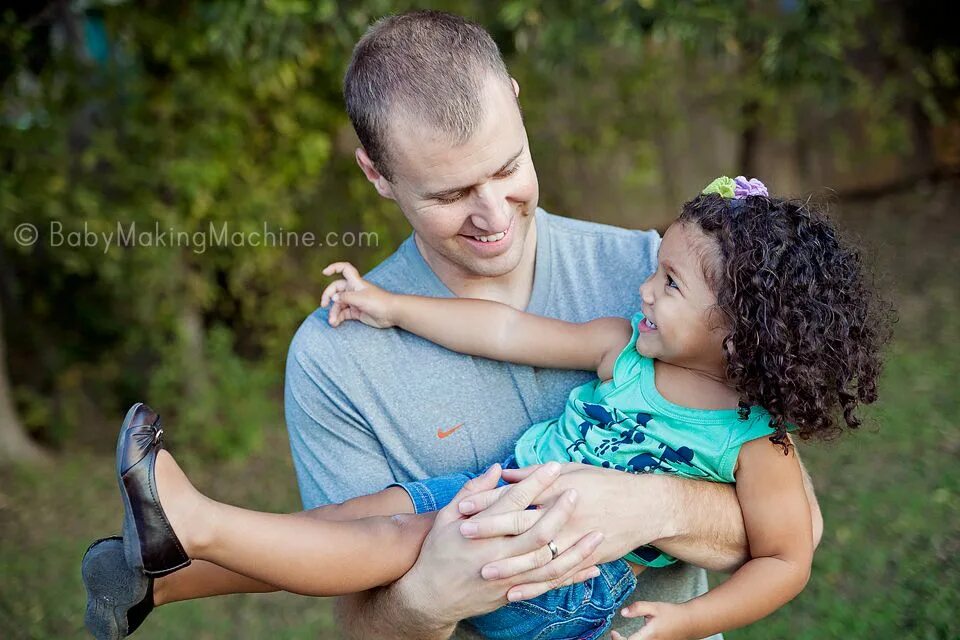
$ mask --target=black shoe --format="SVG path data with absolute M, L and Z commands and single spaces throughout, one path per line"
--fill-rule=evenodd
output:
M 82 563 L 82 577 L 87 593 L 87 604 L 84 622 L 87 628 L 97 640 L 118 640 L 126 637 L 135 631 L 154 608 L 153 593 L 153 579 L 131 568 L 125 560 L 122 538 L 116 536 L 96 540 L 85 552 Z
M 116 456 L 118 482 L 124 508 L 123 531 L 123 545 L 126 558 L 131 568 L 154 577 L 162 576 L 189 565 L 190 561 L 172 528 L 159 502 L 155 479 L 155 464 L 158 451 L 162 449 L 162 429 L 159 416 L 143 403 L 137 403 L 128 411 L 119 435 Z

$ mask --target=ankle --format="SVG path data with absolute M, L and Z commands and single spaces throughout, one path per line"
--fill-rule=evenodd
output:
M 152 592 L 152 597 L 155 608 L 156 607 L 169 603 L 169 597 L 170 575 L 153 579 Z
M 189 523 L 189 526 L 181 526 L 184 535 L 178 534 L 181 544 L 190 559 L 206 559 L 206 553 L 215 543 L 215 533 L 213 524 L 217 519 L 216 510 L 219 505 L 202 494 L 195 491 L 190 495 L 184 498 L 179 513 L 179 520 L 183 523 Z

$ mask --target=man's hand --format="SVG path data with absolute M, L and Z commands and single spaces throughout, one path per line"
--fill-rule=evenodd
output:
M 627 476 L 623 472 L 577 463 L 563 464 L 560 477 L 532 500 L 534 504 L 546 507 L 554 504 L 563 493 L 574 489 L 587 498 L 579 501 L 567 521 L 557 541 L 561 548 L 582 536 L 601 522 L 604 526 L 604 541 L 590 560 L 601 564 L 621 557 L 638 546 L 650 543 L 660 538 L 665 532 L 656 526 L 661 518 L 649 518 L 629 528 L 614 526 L 630 511 L 629 506 L 641 501 L 650 508 L 651 513 L 657 513 L 656 496 L 630 495 L 625 489 L 624 479 L 631 477 L 637 479 L 641 476 Z M 496 512 L 489 506 L 499 502 L 511 485 L 477 493 L 459 503 L 460 514 L 475 516 L 469 521 L 478 527 L 471 537 L 480 538 L 513 534 L 517 526 L 517 514 Z M 503 469 L 503 479 L 512 482 L 521 481 L 540 471 L 542 464 L 518 469 Z M 515 575 L 520 566 L 516 557 L 495 562 L 493 567 L 502 576 Z
M 323 274 L 327 276 L 342 274 L 343 278 L 332 283 L 326 287 L 321 296 L 321 307 L 325 308 L 333 301 L 329 316 L 330 325 L 336 327 L 345 320 L 357 320 L 375 328 L 389 328 L 396 324 L 392 314 L 396 295 L 379 288 L 363 279 L 356 268 L 348 262 L 337 262 L 324 267 Z
M 508 602 L 507 592 L 520 582 L 529 585 L 529 593 L 540 592 L 599 575 L 591 557 L 603 536 L 591 530 L 569 544 L 560 546 L 561 552 L 554 560 L 547 543 L 557 537 L 573 511 L 577 501 L 575 490 L 562 492 L 550 507 L 540 510 L 525 509 L 559 478 L 560 464 L 554 463 L 540 467 L 523 480 L 506 488 L 488 508 L 491 513 L 523 521 L 524 528 L 514 528 L 509 536 L 470 539 L 461 534 L 461 526 L 470 521 L 458 511 L 458 504 L 475 492 L 493 489 L 500 476 L 499 464 L 467 484 L 448 506 L 439 512 L 433 527 L 424 542 L 418 561 L 410 571 L 395 584 L 408 610 L 418 611 L 430 621 L 433 628 L 441 628 L 466 618 L 492 611 Z M 524 571 L 498 577 L 488 568 L 501 561 L 518 562 Z M 513 594 L 513 600 L 529 597 L 526 588 L 521 594 Z

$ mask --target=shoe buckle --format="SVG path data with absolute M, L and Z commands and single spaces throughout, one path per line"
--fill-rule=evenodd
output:
M 161 428 L 154 428 L 155 433 L 154 436 L 153 440 L 153 444 L 155 444 L 159 443 L 162 437 L 163 433 L 163 429 Z

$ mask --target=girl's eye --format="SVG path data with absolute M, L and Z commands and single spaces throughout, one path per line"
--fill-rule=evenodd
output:
M 673 288 L 677 289 L 679 288 L 677 284 L 673 278 L 668 274 L 666 276 L 667 281 L 667 285 L 665 285 L 669 288 Z

